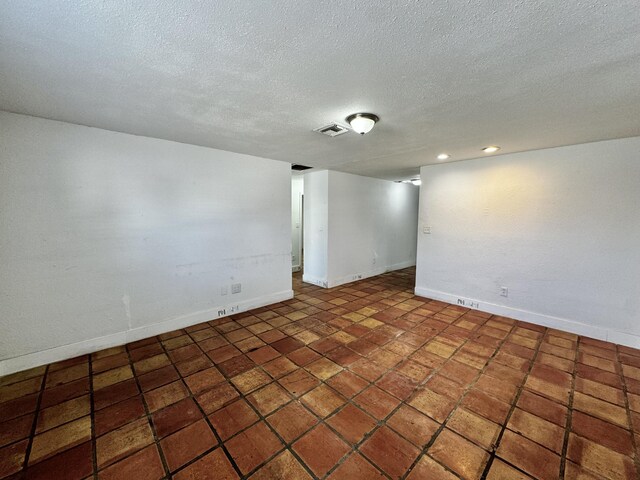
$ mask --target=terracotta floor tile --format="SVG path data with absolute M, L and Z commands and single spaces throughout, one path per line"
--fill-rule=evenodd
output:
M 364 409 L 368 413 L 376 419 L 381 420 L 387 417 L 401 402 L 397 399 L 376 386 L 373 385 L 353 398 L 353 401 Z
M 226 456 L 221 448 L 218 448 L 189 465 L 172 476 L 176 480 L 235 480 L 240 478 Z
M 245 355 L 239 355 L 219 364 L 216 364 L 216 366 L 222 373 L 228 377 L 234 377 L 255 368 L 255 364 L 250 358 Z
M 89 372 L 88 362 L 83 362 L 83 363 L 59 370 L 48 372 L 46 380 L 46 388 L 49 388 L 64 384 L 88 376 Z M 25 391 L 23 394 L 39 390 L 40 384 L 37 377 L 34 379 L 26 380 L 18 384 L 14 384 L 15 387 L 22 385 L 21 389 Z M 3 398 L 2 389 L 0 389 L 0 401 L 4 401 Z
M 267 345 L 256 350 L 247 353 L 247 356 L 253 360 L 256 364 L 261 365 L 270 361 L 280 356 L 279 352 L 270 346 Z
M 95 374 L 104 372 L 116 368 L 128 365 L 129 363 L 129 357 L 126 351 L 118 354 L 95 360 L 92 361 L 92 372 Z
M 127 365 L 103 372 L 93 376 L 93 387 L 95 391 L 105 387 L 124 381 L 133 377 L 133 372 L 128 364 Z
M 163 438 L 201 419 L 203 415 L 195 402 L 192 398 L 186 398 L 152 414 L 152 421 L 156 431 L 158 438 Z
M 313 479 L 309 474 L 292 454 L 288 451 L 285 451 L 279 455 L 257 471 L 254 475 L 250 476 L 251 480 L 270 480 L 274 479 L 291 480 L 302 480 Z
M 325 421 L 338 432 L 344 439 L 353 444 L 360 442 L 365 435 L 375 428 L 377 424 L 376 420 L 365 413 L 353 405 L 348 404 L 336 414 Z
M 28 414 L 0 423 L 0 447 L 10 444 L 23 439 L 30 435 L 34 419 L 34 414 Z
M 348 445 L 344 442 L 326 426 L 321 424 L 292 445 L 293 450 L 297 453 L 315 475 L 324 476 L 350 449 Z
M 258 416 L 245 400 L 239 399 L 209 416 L 210 421 L 222 439 L 224 441 L 244 429 L 250 426 L 259 420 Z
M 84 396 L 78 397 L 48 408 L 41 410 L 38 419 L 36 429 L 36 433 L 40 433 L 70 421 L 90 414 L 91 407 L 89 394 Z
M 371 382 L 378 380 L 385 372 L 387 370 L 383 367 L 367 359 L 362 359 L 355 362 L 349 366 L 349 370 L 350 370 L 361 377 Z
M 633 456 L 633 449 L 632 436 L 629 431 L 599 419 L 582 413 L 578 411 L 574 411 L 572 417 L 571 428 L 573 432 L 580 436 L 600 444 L 605 447 L 609 448 L 627 456 Z
M 582 437 L 578 436 L 574 434 L 570 434 L 567 454 L 567 458 L 587 469 L 606 478 L 613 479 L 625 479 L 636 478 L 636 471 L 632 459 Z
M 621 406 L 625 406 L 625 399 L 623 390 L 586 379 L 580 378 L 576 378 L 575 383 L 575 389 L 580 392 L 599 399 Z
M 295 397 L 298 397 L 306 393 L 310 390 L 319 385 L 320 381 L 309 373 L 302 369 L 298 369 L 290 374 L 278 380 L 281 385 Z
M 151 413 L 172 404 L 188 396 L 189 392 L 181 381 L 177 381 L 172 383 L 144 393 L 144 397 Z
M 203 370 L 208 369 L 214 365 L 209 358 L 204 354 L 199 355 L 174 364 L 182 377 L 187 377 L 192 375 Z
M 130 350 L 129 354 L 132 361 L 137 362 L 157 355 L 163 353 L 163 349 L 160 343 L 155 342 L 136 349 Z
M 89 440 L 91 436 L 91 420 L 89 416 L 86 416 L 39 434 L 34 437 L 29 460 L 30 465 Z
M 457 408 L 447 423 L 447 427 L 486 450 L 491 451 L 496 444 L 497 439 L 501 429 L 499 425 L 489 420 L 463 408 Z
M 427 416 L 408 406 L 403 405 L 387 420 L 386 424 L 415 445 L 422 449 L 429 442 L 440 426 L 439 424 Z
M 178 380 L 180 377 L 177 371 L 173 365 L 170 365 L 150 372 L 137 377 L 137 379 L 143 392 L 149 391 Z
M 321 417 L 326 417 L 346 403 L 346 399 L 334 390 L 326 385 L 322 384 L 301 397 L 301 401 L 315 413 Z
M 560 466 L 560 457 L 557 455 L 522 436 L 508 430 L 505 430 L 496 454 L 503 459 L 534 477 L 542 480 L 558 478 Z
M 156 445 L 151 445 L 99 472 L 98 476 L 99 480 L 128 480 L 134 478 L 137 480 L 159 480 L 165 476 L 165 472 Z
M 316 352 L 308 347 L 304 346 L 287 354 L 287 358 L 297 365 L 300 366 L 304 366 L 322 357 Z
M 564 427 L 566 423 L 566 419 L 568 411 L 567 407 L 525 390 L 521 392 L 520 398 L 517 403 L 518 407 L 535 415 L 562 427 Z
M 391 371 L 383 376 L 376 384 L 381 389 L 401 400 L 405 400 L 411 396 L 417 388 L 418 382 L 410 378 L 393 371 Z
M 247 396 L 247 400 L 259 411 L 261 415 L 266 416 L 287 403 L 292 399 L 285 389 L 276 382 L 274 382 L 254 392 Z
M 465 478 L 473 479 L 479 478 L 489 458 L 488 453 L 448 429 L 444 429 L 438 436 L 433 444 L 428 451 L 429 455 L 453 471 Z
M 487 475 L 486 480 L 529 480 L 532 478 L 516 469 L 497 458 L 495 458 Z
M 374 432 L 372 436 L 363 443 L 358 449 L 382 470 L 394 478 L 400 477 L 406 472 L 418 455 L 420 451 L 410 443 L 385 426 L 380 428 Z
M 36 410 L 38 401 L 39 394 L 31 394 L 26 396 L 20 397 L 0 404 L 0 422 L 4 422 L 16 418 L 25 414 L 34 412 Z
M 510 409 L 510 405 L 500 401 L 490 396 L 479 390 L 471 390 L 465 396 L 462 401 L 462 405 L 468 409 L 494 422 L 495 423 L 502 424 L 506 418 Z
M 209 350 L 207 354 L 212 361 L 216 364 L 220 364 L 237 356 L 242 355 L 242 352 L 234 346 L 230 344 Z
M 157 355 L 138 361 L 133 364 L 134 370 L 138 376 L 151 371 L 171 364 L 171 362 L 167 355 L 163 353 Z
M 247 394 L 271 382 L 272 378 L 261 369 L 258 368 L 254 368 L 232 378 L 231 381 L 243 394 Z
M 573 408 L 620 426 L 624 428 L 629 428 L 627 414 L 623 408 L 583 394 L 575 391 L 573 404 Z
M 287 443 L 291 443 L 311 428 L 318 422 L 317 418 L 301 405 L 298 401 L 294 401 L 267 418 L 267 421 Z
M 304 346 L 304 343 L 297 339 L 290 337 L 285 338 L 274 342 L 271 346 L 281 354 L 287 354 L 292 352 Z
M 141 395 L 137 395 L 128 399 L 95 412 L 94 421 L 95 435 L 99 436 L 117 428 L 145 415 L 145 410 Z
M 170 470 L 174 471 L 201 454 L 217 445 L 217 441 L 207 422 L 203 419 L 191 424 L 161 440 L 160 444 Z
M 437 421 L 441 423 L 444 421 L 453 409 L 455 405 L 454 401 L 442 395 L 428 389 L 420 390 L 409 403 L 413 407 Z
M 138 394 L 139 390 L 135 380 L 131 379 L 110 386 L 95 392 L 93 396 L 94 406 L 95 411 L 120 402 L 126 399 Z
M 185 378 L 184 380 L 192 394 L 196 394 L 207 390 L 226 380 L 219 371 L 215 367 L 211 367 L 193 374 Z
M 64 451 L 48 459 L 29 467 L 26 471 L 25 477 L 31 480 L 45 480 L 54 479 L 77 480 L 84 479 L 91 476 L 93 471 L 92 450 L 91 442 L 86 442 Z
M 41 381 L 46 369 L 46 365 L 37 367 L 7 375 L 0 378 L 0 387 L 15 383 L 36 377 L 39 377 Z
M 328 480 L 374 480 L 378 479 L 381 480 L 386 478 L 382 472 L 381 472 L 362 456 L 356 452 L 352 454 L 345 460 L 328 476 Z
M 23 465 L 28 444 L 28 440 L 23 440 L 25 441 L 15 443 L 0 449 L 0 478 L 4 478 L 21 470 Z
M 274 435 L 264 422 L 260 422 L 229 440 L 225 444 L 229 452 L 235 461 L 242 473 L 246 475 L 282 449 L 283 446 L 279 439 Z
M 456 480 L 460 478 L 447 470 L 441 465 L 425 454 L 417 463 L 407 478 L 407 480 Z
M 146 418 L 143 418 L 127 424 L 96 439 L 96 443 L 97 463 L 99 468 L 105 467 L 132 453 L 141 449 L 154 442 L 153 433 Z
M 444 479 L 485 477 L 489 479 L 558 478 L 570 397 L 573 401 L 569 456 L 565 461 L 565 478 L 636 478 L 634 444 L 640 444 L 640 351 L 413 295 L 415 269 L 404 269 L 328 290 L 303 283 L 299 273 L 292 277 L 296 298 L 149 338 L 0 378 L 0 474 L 17 480 L 32 429 L 37 424 L 26 478 L 74 478 L 85 480 L 93 475 L 92 426 L 96 435 L 97 478 L 222 478 L 373 478 Z M 360 441 L 368 456 L 349 450 Z M 173 474 L 164 471 L 164 458 L 170 458 Z M 212 428 L 227 446 L 220 449 Z M 499 431 L 505 432 L 496 450 Z M 159 451 L 161 442 L 170 453 Z M 498 453 L 486 464 L 493 449 Z
M 195 397 L 197 402 L 202 408 L 205 413 L 208 414 L 212 413 L 232 402 L 239 397 L 238 393 L 232 386 L 227 383 L 221 383 L 215 387 Z
M 292 361 L 282 355 L 281 357 L 277 358 L 262 365 L 263 370 L 265 370 L 272 378 L 276 379 L 288 374 L 298 369 L 298 367 Z
M 336 364 L 327 358 L 322 358 L 305 366 L 304 368 L 319 379 L 324 381 L 342 371 L 342 367 Z

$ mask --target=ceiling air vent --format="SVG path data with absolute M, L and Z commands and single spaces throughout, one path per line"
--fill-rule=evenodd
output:
M 301 171 L 313 168 L 313 167 L 296 164 L 292 164 L 291 169 L 297 171 Z
M 326 135 L 333 137 L 346 133 L 349 131 L 346 127 L 333 123 L 328 125 L 315 129 L 313 131 Z

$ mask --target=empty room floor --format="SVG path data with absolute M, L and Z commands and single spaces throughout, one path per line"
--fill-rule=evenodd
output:
M 637 447 L 640 429 L 640 351 L 413 296 L 414 269 L 405 269 L 328 290 L 301 283 L 299 275 L 294 278 L 296 298 L 288 301 L 85 356 L 0 378 L 0 478 L 155 479 L 165 478 L 344 479 L 406 478 L 411 479 L 638 478 Z

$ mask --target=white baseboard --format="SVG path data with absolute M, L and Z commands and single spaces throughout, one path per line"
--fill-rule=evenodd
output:
M 329 288 L 329 286 L 327 281 L 328 280 L 317 277 L 312 276 L 305 273 L 304 272 L 302 278 L 303 282 L 308 283 L 325 288 Z
M 293 289 L 246 300 L 232 306 L 223 306 L 192 313 L 165 321 L 135 328 L 125 331 L 32 353 L 6 359 L 0 361 L 0 377 L 12 373 L 98 351 L 103 349 L 121 345 L 197 324 L 293 298 L 294 294 Z
M 328 287 L 330 288 L 342 285 L 363 279 L 379 275 L 387 272 L 405 268 L 415 266 L 415 261 L 405 261 L 389 266 L 382 267 L 363 272 L 355 273 L 336 279 L 332 279 L 328 281 Z
M 463 306 L 493 314 L 511 318 L 580 335 L 635 348 L 640 348 L 640 336 L 632 333 L 618 331 L 602 327 L 590 325 L 568 319 L 543 314 L 487 302 L 420 287 L 415 287 L 415 295 L 449 303 L 455 305 L 460 305 L 459 300 L 465 302 Z

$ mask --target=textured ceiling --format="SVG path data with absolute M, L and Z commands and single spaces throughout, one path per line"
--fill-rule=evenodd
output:
M 119 131 L 201 145 L 331 169 L 391 179 L 404 178 L 418 172 L 418 166 L 436 162 L 435 156 L 445 150 L 456 160 L 479 157 L 481 146 L 499 144 L 503 153 L 630 136 L 640 135 L 640 7 L 637 0 L 620 0 L 613 2 L 569 0 L 453 1 L 326 0 L 180 1 L 41 0 L 0 2 L 0 109 Z M 311 130 L 362 110 L 378 114 L 382 120 L 369 135 L 346 134 L 332 139 Z

